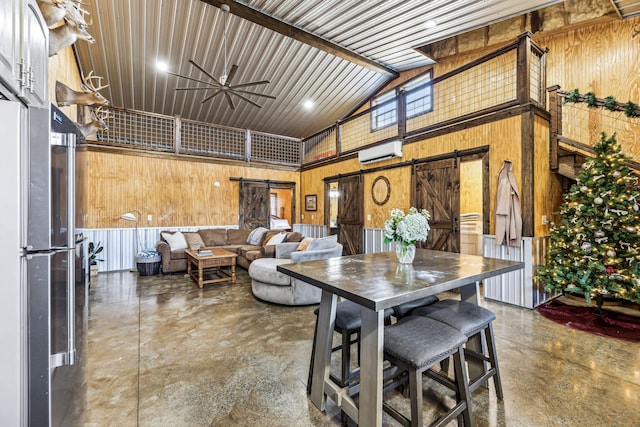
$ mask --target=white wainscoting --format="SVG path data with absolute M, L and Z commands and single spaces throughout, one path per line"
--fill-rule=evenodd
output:
M 520 247 L 512 247 L 504 245 L 496 246 L 494 235 L 483 235 L 483 255 L 488 257 L 525 262 L 524 269 L 483 280 L 484 297 L 490 299 L 508 303 L 532 309 L 559 294 L 558 292 L 546 292 L 543 285 L 538 283 L 535 277 L 535 268 L 544 261 L 544 256 L 549 240 L 549 236 L 539 237 L 522 237 Z
M 293 230 L 301 233 L 304 237 L 308 237 L 319 238 L 327 236 L 327 227 L 324 225 L 300 224 L 293 224 Z
M 382 252 L 395 251 L 395 241 L 387 244 L 384 243 L 384 229 L 376 228 L 365 228 L 363 234 L 363 242 L 364 254 Z
M 222 226 L 173 227 L 151 227 L 139 228 L 138 232 L 140 240 L 140 244 L 136 249 L 136 235 L 135 228 L 76 229 L 76 233 L 82 233 L 86 237 L 85 254 L 88 249 L 88 242 L 100 242 L 104 247 L 104 251 L 97 256 L 105 261 L 99 263 L 99 268 L 101 272 L 128 270 L 136 268 L 135 256 L 139 251 L 139 247 L 143 250 L 155 250 L 156 243 L 160 240 L 160 232 L 165 231 L 195 231 L 200 229 L 215 228 L 230 228 L 237 229 L 239 225 L 224 225 Z

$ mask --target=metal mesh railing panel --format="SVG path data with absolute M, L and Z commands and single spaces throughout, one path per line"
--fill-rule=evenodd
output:
M 543 58 L 542 54 L 532 50 L 530 65 L 530 99 L 538 103 L 544 105 L 544 101 L 543 96 L 544 96 L 543 79 L 544 74 L 543 65 Z
M 337 155 L 336 138 L 336 127 L 334 126 L 323 131 L 307 139 L 303 140 L 303 163 L 306 164 L 336 156 Z
M 299 165 L 301 157 L 301 140 L 274 135 L 255 132 L 251 132 L 251 153 L 250 155 L 251 161 L 258 161 L 281 164 Z
M 221 127 L 195 122 L 183 120 L 181 128 L 181 137 L 180 154 L 192 154 L 240 160 L 245 158 L 246 136 L 246 131 L 239 129 Z
M 102 109 L 109 112 L 109 117 L 105 120 L 108 130 L 104 131 L 99 131 L 96 133 L 97 141 L 101 143 L 139 149 L 170 152 L 174 150 L 174 121 L 173 117 L 154 115 L 133 111 L 114 109 Z
M 388 111 L 387 106 L 391 103 L 396 103 L 398 99 L 394 98 L 393 100 L 374 107 L 369 110 L 369 114 L 364 114 L 355 118 L 346 121 L 340 124 L 341 145 L 340 150 L 341 153 L 347 152 L 381 141 L 398 136 L 397 117 L 397 110 Z M 375 123 L 388 123 L 393 122 L 385 127 L 377 128 Z M 388 116 L 396 113 L 396 118 L 390 121 Z
M 640 142 L 637 137 L 640 133 L 640 119 L 627 117 L 622 111 L 612 111 L 602 108 L 591 108 L 585 103 L 565 103 L 562 107 L 562 136 L 572 140 L 593 146 L 600 140 L 600 136 L 603 131 L 609 136 L 615 133 L 616 139 L 623 151 L 635 161 L 640 163 Z
M 517 52 L 515 48 L 498 56 L 452 76 L 433 84 L 433 110 L 427 113 L 407 120 L 407 132 L 411 132 L 473 113 L 511 101 L 515 100 L 517 95 Z

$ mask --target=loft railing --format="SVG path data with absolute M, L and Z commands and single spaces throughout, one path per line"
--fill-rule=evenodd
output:
M 105 121 L 109 130 L 97 132 L 95 144 L 113 146 L 146 151 L 152 151 L 239 161 L 266 163 L 296 167 L 300 167 L 301 140 L 294 138 L 188 120 L 177 117 L 118 108 L 108 108 L 110 117 Z
M 524 33 L 514 42 L 478 59 L 433 79 L 426 84 L 408 91 L 399 91 L 394 98 L 338 122 L 333 126 L 303 140 L 302 166 L 327 162 L 350 154 L 363 148 L 396 139 L 415 138 L 446 127 L 519 105 L 534 104 L 542 109 L 546 109 L 546 52 L 532 42 L 530 33 Z M 424 90 L 425 86 L 431 86 L 430 108 L 420 114 L 409 116 L 405 110 L 405 100 L 413 94 Z M 376 128 L 374 124 L 382 111 L 388 111 L 388 103 L 395 103 L 397 119 L 392 126 Z
M 558 170 L 560 162 L 561 148 L 576 149 L 592 153 L 592 147 L 599 141 L 602 131 L 609 135 L 616 134 L 616 140 L 624 153 L 630 157 L 630 166 L 640 171 L 640 141 L 638 137 L 640 133 L 640 109 L 634 109 L 633 114 L 637 117 L 630 117 L 627 112 L 628 104 L 619 103 L 596 97 L 589 100 L 585 95 L 576 96 L 573 92 L 562 91 L 558 85 L 548 88 L 551 119 L 551 137 L 550 164 L 551 170 Z

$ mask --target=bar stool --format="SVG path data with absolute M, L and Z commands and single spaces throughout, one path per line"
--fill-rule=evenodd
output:
M 454 328 L 469 338 L 483 332 L 487 345 L 486 354 L 473 351 L 468 348 L 465 349 L 465 356 L 469 359 L 476 359 L 490 364 L 490 369 L 485 371 L 480 377 L 472 379 L 469 388 L 472 392 L 492 376 L 499 401 L 503 399 L 503 394 L 495 344 L 492 322 L 496 317 L 492 311 L 474 304 L 459 300 L 447 299 L 426 307 L 422 307 L 414 310 L 413 315 L 422 316 L 442 322 Z
M 334 330 L 341 334 L 341 343 L 332 349 L 332 353 L 341 350 L 341 370 L 339 378 L 332 376 L 332 380 L 342 387 L 348 386 L 354 378 L 358 376 L 358 368 L 352 371 L 351 368 L 351 345 L 357 343 L 358 345 L 358 366 L 360 361 L 360 353 L 359 338 L 361 326 L 361 306 L 349 300 L 345 300 L 338 303 L 336 307 L 336 314 Z M 317 334 L 317 317 L 314 334 L 313 345 L 310 361 L 309 373 L 307 387 L 307 394 L 311 393 L 312 371 L 315 352 L 315 342 Z M 384 311 L 385 324 L 390 324 L 393 309 L 389 308 Z M 317 316 L 320 308 L 316 308 L 314 312 Z
M 439 301 L 438 297 L 434 295 L 431 295 L 426 297 L 398 305 L 393 307 L 394 315 L 398 320 L 411 314 L 414 309 L 430 305 L 435 303 Z
M 456 404 L 443 415 L 436 420 L 431 426 L 444 426 L 456 418 L 462 417 L 465 427 L 473 426 L 470 395 L 466 370 L 464 366 L 465 361 L 463 347 L 468 338 L 455 329 L 445 324 L 429 318 L 417 316 L 409 316 L 392 325 L 385 327 L 384 336 L 384 350 L 386 359 L 393 365 L 397 366 L 401 372 L 408 372 L 409 384 L 409 395 L 411 402 L 411 418 L 409 419 L 398 411 L 387 404 L 383 403 L 384 410 L 396 420 L 406 426 L 423 426 L 423 396 L 422 381 L 423 373 L 442 383 L 442 378 L 428 368 L 453 355 L 455 376 L 453 380 L 447 378 L 444 383 L 456 391 Z

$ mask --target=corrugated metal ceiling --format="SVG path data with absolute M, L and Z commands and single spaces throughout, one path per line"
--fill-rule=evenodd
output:
M 348 0 L 249 0 L 238 4 L 229 0 L 227 44 L 228 68 L 233 64 L 240 65 L 232 83 L 237 84 L 267 79 L 271 84 L 253 87 L 248 90 L 275 96 L 274 100 L 248 95 L 250 99 L 264 106 L 260 109 L 235 97 L 236 110 L 231 110 L 222 95 L 202 104 L 208 91 L 175 91 L 175 87 L 197 87 L 201 85 L 156 70 L 156 61 L 161 60 L 168 64 L 170 71 L 197 79 L 209 79 L 188 62 L 191 58 L 216 77 L 224 74 L 223 34 L 224 14 L 218 8 L 199 0 L 84 0 L 83 5 L 93 22 L 89 30 L 98 42 L 92 45 L 81 42 L 76 43 L 79 60 L 85 74 L 93 70 L 111 85 L 101 92 L 116 106 L 271 133 L 299 137 L 308 136 L 342 118 L 367 99 L 389 80 L 389 75 L 355 63 L 271 30 L 234 15 L 234 8 L 246 6 L 285 23 L 325 39 L 397 72 L 430 64 L 430 59 L 417 52 L 415 48 L 508 18 L 557 3 L 562 0 L 477 0 L 473 1 L 419 0 L 352 1 Z M 302 105 L 307 98 L 314 102 L 314 109 L 306 110 Z M 426 20 L 435 20 L 439 25 L 429 30 L 425 25 Z

